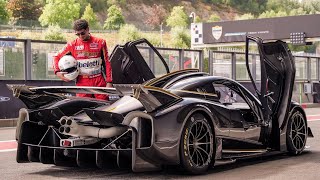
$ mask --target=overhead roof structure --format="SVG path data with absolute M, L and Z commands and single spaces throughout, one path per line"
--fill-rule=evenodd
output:
M 301 45 L 305 45 L 306 42 L 319 41 L 320 33 L 320 14 L 313 15 L 309 15 L 293 16 L 270 18 L 256 19 L 246 20 L 230 21 L 226 21 L 206 23 L 191 23 L 191 44 L 193 48 L 198 48 L 222 46 L 226 46 L 243 45 L 247 35 L 258 36 L 265 40 L 273 40 L 280 39 L 292 43 Z

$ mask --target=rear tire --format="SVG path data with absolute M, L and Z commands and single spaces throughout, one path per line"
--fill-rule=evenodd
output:
M 307 125 L 307 121 L 304 115 L 298 110 L 293 110 L 293 111 L 290 116 L 289 119 L 287 127 L 287 137 L 286 139 L 288 154 L 293 155 L 297 155 L 301 154 L 305 147 L 308 134 Z
M 181 163 L 183 167 L 187 171 L 192 174 L 201 174 L 207 171 L 209 167 L 213 164 L 212 160 L 214 159 L 215 150 L 214 141 L 214 135 L 212 131 L 212 128 L 205 116 L 199 113 L 195 113 L 189 117 L 183 129 L 180 142 L 180 151 Z

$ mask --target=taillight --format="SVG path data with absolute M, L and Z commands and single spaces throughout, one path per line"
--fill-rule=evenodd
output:
M 71 142 L 67 140 L 63 140 L 65 141 L 62 141 L 62 146 L 65 147 L 70 147 L 71 146 Z

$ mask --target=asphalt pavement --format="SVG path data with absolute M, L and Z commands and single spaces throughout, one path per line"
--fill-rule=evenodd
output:
M 308 125 L 313 131 L 315 137 L 307 140 L 307 148 L 300 156 L 277 155 L 237 161 L 236 163 L 219 166 L 209 170 L 206 174 L 195 176 L 189 175 L 177 168 L 167 168 L 160 171 L 151 172 L 135 173 L 127 169 L 108 169 L 88 168 L 66 167 L 56 166 L 51 164 L 33 163 L 17 163 L 15 159 L 16 157 L 16 150 L 11 147 L 15 142 L 10 141 L 4 142 L 4 136 L 9 140 L 14 138 L 15 128 L 0 128 L 0 167 L 1 179 L 11 180 L 22 179 L 26 180 L 31 179 L 47 180 L 64 179 L 86 179 L 90 180 L 103 179 L 126 179 L 130 180 L 135 179 L 168 179 L 173 180 L 178 179 L 213 180 L 211 179 L 228 180 L 287 180 L 314 180 L 319 178 L 320 152 L 320 142 L 318 138 L 320 135 L 320 119 L 316 120 L 308 120 Z M 319 113 L 319 109 L 312 109 L 307 111 L 310 117 Z M 1 150 L 1 143 L 7 143 L 7 150 Z

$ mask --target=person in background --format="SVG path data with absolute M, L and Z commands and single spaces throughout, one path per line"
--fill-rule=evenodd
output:
M 66 44 L 65 47 L 54 56 L 54 71 L 56 75 L 61 79 L 65 81 L 71 81 L 64 77 L 65 72 L 61 72 L 58 66 L 59 59 L 65 55 L 72 55 L 78 62 L 78 66 L 80 71 L 79 75 L 76 80 L 76 85 L 79 86 L 107 87 L 112 87 L 112 72 L 111 65 L 109 61 L 107 46 L 105 40 L 92 36 L 89 31 L 89 25 L 87 21 L 83 19 L 75 20 L 73 27 L 75 34 L 78 38 Z M 108 95 L 96 94 L 95 95 L 89 94 L 76 94 L 77 96 L 82 97 L 94 97 L 98 99 L 108 100 Z

